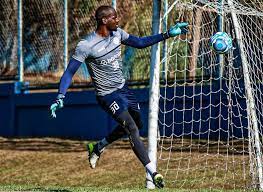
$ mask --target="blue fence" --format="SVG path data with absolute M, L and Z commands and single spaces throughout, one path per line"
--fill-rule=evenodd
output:
M 160 100 L 160 110 L 171 111 L 166 113 L 159 113 L 159 126 L 161 135 L 170 136 L 173 134 L 175 138 L 183 136 L 185 137 L 202 139 L 221 140 L 247 138 L 248 136 L 248 123 L 246 107 L 246 101 L 244 97 L 245 90 L 244 88 L 244 84 L 240 82 L 239 87 L 232 90 L 232 94 L 228 94 L 228 89 L 225 81 L 222 81 L 220 86 L 220 81 L 212 83 L 212 85 L 200 86 L 179 86 L 175 89 L 168 89 L 166 92 L 166 97 L 172 99 Z M 161 95 L 164 95 L 164 89 L 161 90 Z M 162 126 L 165 122 L 166 126 Z
M 78 92 L 69 92 L 65 100 L 65 109 L 58 111 L 56 120 L 49 117 L 49 106 L 57 94 L 55 93 L 41 93 L 19 94 L 14 94 L 14 84 L 0 84 L 0 136 L 9 137 L 51 137 L 70 138 L 96 140 L 106 136 L 116 125 L 113 119 L 104 112 L 97 104 L 93 90 Z M 169 135 L 173 132 L 178 137 L 182 135 L 192 137 L 216 139 L 221 138 L 221 139 L 230 137 L 241 138 L 247 137 L 247 115 L 245 111 L 238 111 L 238 107 L 246 108 L 246 103 L 243 97 L 233 99 L 231 111 L 233 115 L 229 116 L 228 99 L 225 94 L 226 86 L 218 93 L 218 85 L 214 84 L 213 86 L 203 86 L 202 90 L 197 87 L 185 87 L 177 87 L 176 90 L 177 95 L 183 94 L 192 95 L 194 89 L 196 97 L 191 99 L 184 98 L 184 101 L 178 98 L 172 101 L 166 101 L 165 106 L 167 110 L 177 108 L 173 113 L 168 113 L 164 116 L 161 112 L 159 117 L 160 123 L 159 127 L 162 135 Z M 144 126 L 141 132 L 141 136 L 147 136 L 148 118 L 148 88 L 134 90 L 140 104 Z M 168 89 L 167 96 L 174 94 L 174 89 Z M 162 126 L 163 120 L 168 125 L 174 124 L 174 128 L 167 126 Z M 164 103 L 161 99 L 159 108 L 164 109 Z M 194 98 L 196 108 L 190 109 Z M 206 96 L 199 97 L 201 93 L 211 93 Z M 202 109 L 200 109 L 200 103 L 202 100 Z M 186 110 L 183 110 L 183 102 Z M 220 122 L 220 129 L 217 128 Z M 231 121 L 227 120 L 231 117 Z M 221 105 L 218 105 L 220 101 Z
M 57 93 L 43 93 L 21 94 L 14 94 L 14 84 L 0 84 L 0 136 L 9 137 L 57 137 L 66 138 L 87 139 L 92 140 L 99 139 L 105 136 L 114 128 L 116 124 L 113 119 L 104 112 L 97 104 L 95 97 L 94 91 L 71 92 L 67 93 L 67 96 L 65 100 L 65 109 L 58 111 L 56 120 L 49 117 L 49 108 L 50 104 L 56 97 Z M 147 133 L 148 95 L 148 89 L 141 89 L 139 90 L 135 90 L 135 92 L 141 105 L 144 124 L 144 128 L 140 133 L 146 137 Z

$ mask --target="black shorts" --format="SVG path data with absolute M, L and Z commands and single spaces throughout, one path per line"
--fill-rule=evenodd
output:
M 135 96 L 125 83 L 122 89 L 119 89 L 115 91 L 110 94 L 103 96 L 97 96 L 97 100 L 100 106 L 109 114 L 115 119 L 124 111 L 128 111 L 132 110 L 135 111 L 140 112 L 140 107 Z

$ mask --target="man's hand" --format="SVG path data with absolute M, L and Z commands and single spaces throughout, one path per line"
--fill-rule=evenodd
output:
M 54 118 L 56 118 L 56 110 L 61 109 L 59 108 L 63 108 L 64 105 L 63 100 L 65 96 L 63 94 L 59 94 L 57 97 L 57 98 L 54 103 L 50 106 L 51 117 Z
M 170 28 L 165 34 L 164 32 L 164 36 L 165 38 L 174 37 L 181 34 L 186 34 L 188 31 L 187 26 L 188 28 L 188 23 L 186 22 L 181 22 L 179 23 L 178 23 L 174 26 L 170 27 Z

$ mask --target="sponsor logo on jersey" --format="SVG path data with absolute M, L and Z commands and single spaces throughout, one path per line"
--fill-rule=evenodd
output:
M 118 60 L 115 60 L 121 56 L 121 51 L 118 52 L 118 53 L 114 55 L 110 58 L 108 59 L 104 59 L 100 61 L 100 64 L 105 65 L 111 63 L 112 63 L 112 65 L 115 71 L 116 70 L 119 68 L 119 64 Z
M 106 60 L 102 60 L 101 63 L 102 65 L 106 65 L 107 63 L 107 61 Z

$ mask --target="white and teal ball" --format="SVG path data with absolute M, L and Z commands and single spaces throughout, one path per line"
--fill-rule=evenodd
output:
M 233 45 L 232 43 L 232 39 L 227 33 L 223 32 L 217 32 L 210 38 L 210 42 L 209 43 L 211 48 L 217 53 L 222 54 L 227 53 L 231 48 L 232 50 Z

